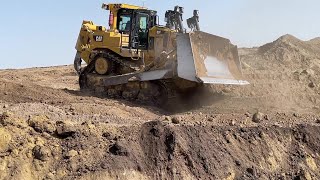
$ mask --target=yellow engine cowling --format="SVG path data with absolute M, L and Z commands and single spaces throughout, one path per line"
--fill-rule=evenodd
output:
M 105 27 L 96 25 L 91 21 L 83 21 L 82 25 L 75 48 L 76 48 L 77 52 L 84 61 L 88 64 L 92 60 L 90 56 L 93 51 L 97 49 L 101 49 L 110 50 L 118 54 L 123 57 L 131 57 L 133 58 L 142 57 L 142 52 L 134 53 L 128 49 L 124 49 L 120 47 L 128 46 L 129 42 L 129 35 L 120 33 L 118 30 L 114 29 L 115 30 L 109 29 L 107 30 Z

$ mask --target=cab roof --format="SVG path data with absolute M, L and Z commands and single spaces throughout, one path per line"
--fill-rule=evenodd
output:
M 102 7 L 104 9 L 109 10 L 113 11 L 111 10 L 127 9 L 142 9 L 146 10 L 148 8 L 133 5 L 127 4 L 103 4 Z

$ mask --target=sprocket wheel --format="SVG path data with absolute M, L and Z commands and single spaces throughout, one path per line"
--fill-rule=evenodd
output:
M 113 70 L 113 62 L 109 60 L 105 57 L 101 55 L 98 55 L 95 59 L 95 72 L 100 75 L 104 75 L 111 74 Z

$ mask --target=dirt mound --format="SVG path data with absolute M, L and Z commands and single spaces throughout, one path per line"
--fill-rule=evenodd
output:
M 295 67 L 297 67 L 293 65 L 300 65 L 309 66 L 312 60 L 320 57 L 319 54 L 320 50 L 318 46 L 314 45 L 315 44 L 305 42 L 291 35 L 284 35 L 275 41 L 262 46 L 259 49 L 259 53 L 264 56 L 265 56 L 265 59 L 282 62 L 284 63 L 288 63 Z
M 38 85 L 33 84 L 21 83 L 17 83 L 4 80 L 0 80 L 0 94 L 3 94 L 0 96 L 0 100 L 3 101 L 10 103 L 14 103 L 33 102 L 49 102 L 53 104 L 66 102 L 64 97 L 63 99 L 63 94 L 66 94 L 62 91 L 64 90 L 59 90 L 48 88 L 42 87 Z
M 316 178 L 320 176 L 318 168 L 320 162 L 319 149 L 319 126 L 313 123 L 301 125 L 297 124 L 290 127 L 281 125 L 244 127 L 226 125 L 225 116 L 216 117 L 216 121 L 221 121 L 219 125 L 214 122 L 206 121 L 204 115 L 195 118 L 203 122 L 190 122 L 184 119 L 182 124 L 178 125 L 165 121 L 152 121 L 133 126 L 117 126 L 102 121 L 80 122 L 68 121 L 60 122 L 45 116 L 39 116 L 23 119 L 10 113 L 5 119 L 6 123 L 0 130 L 13 138 L 0 142 L 7 144 L 8 149 L 1 149 L 1 178 L 24 179 L 44 178 L 49 179 L 167 179 L 175 178 L 180 179 L 201 179 L 210 177 L 216 179 L 251 179 L 286 178 L 290 179 L 299 178 Z M 278 117 L 288 118 L 285 114 Z M 235 124 L 242 122 L 236 120 Z M 240 119 L 241 115 L 239 115 L 236 119 Z M 5 128 L 5 132 L 1 130 Z
M 306 111 L 318 113 L 319 112 L 320 86 L 320 63 L 320 51 L 319 46 L 302 41 L 290 35 L 285 35 L 275 41 L 262 46 L 258 48 L 246 49 L 240 49 L 240 54 L 244 69 L 243 72 L 245 76 L 249 81 L 251 85 L 241 88 L 235 88 L 230 94 L 238 98 L 248 106 L 255 106 L 257 110 L 261 109 L 266 109 L 276 111 L 306 112 Z M 241 106 L 241 102 L 238 103 L 235 106 Z
M 318 43 L 319 37 L 309 41 L 303 41 L 293 36 L 289 35 L 286 35 L 281 37 L 275 41 L 262 46 L 258 50 L 256 57 L 266 60 L 265 65 L 267 67 L 271 65 L 275 68 L 285 68 L 288 70 L 294 70 L 304 68 L 304 69 L 309 68 L 315 71 L 319 72 L 320 47 Z
M 309 43 L 317 45 L 320 45 L 320 37 L 316 37 L 318 38 L 314 38 L 308 41 Z

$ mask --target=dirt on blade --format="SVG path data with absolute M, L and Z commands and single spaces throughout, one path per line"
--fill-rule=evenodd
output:
M 252 84 L 245 86 L 215 86 L 207 87 L 207 91 L 191 98 L 193 107 L 182 105 L 173 111 L 167 111 L 153 107 L 116 99 L 108 99 L 91 92 L 79 92 L 77 76 L 72 66 L 66 66 L 0 71 L 0 179 L 319 179 L 320 153 L 320 54 L 319 37 L 309 41 L 302 41 L 290 35 L 286 35 L 261 47 L 240 49 L 244 77 Z

